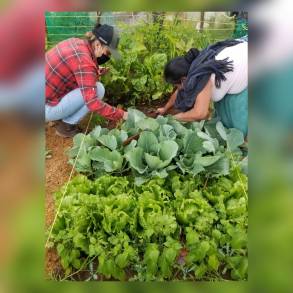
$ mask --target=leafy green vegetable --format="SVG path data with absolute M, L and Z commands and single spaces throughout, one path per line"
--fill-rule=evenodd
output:
M 232 36 L 233 29 L 229 30 L 215 30 L 200 32 L 195 30 L 193 23 L 173 21 L 165 19 L 163 26 L 156 22 L 152 23 L 139 22 L 133 25 L 118 24 L 122 32 L 119 44 L 119 50 L 123 57 L 119 60 L 112 60 L 109 62 L 110 68 L 110 72 L 102 78 L 107 90 L 107 98 L 111 101 L 130 105 L 134 105 L 138 102 L 147 102 L 159 99 L 166 96 L 172 91 L 172 87 L 163 80 L 163 69 L 167 61 L 175 57 L 185 54 L 190 48 L 194 47 L 202 49 L 219 39 L 226 39 Z M 225 36 L 218 36 L 219 32 L 225 32 Z M 232 21 L 230 26 L 234 24 Z
M 159 253 L 158 245 L 155 243 L 151 243 L 146 246 L 144 257 L 144 262 L 146 266 L 146 281 L 149 281 L 153 279 L 157 272 L 158 268 L 158 262 L 160 251 Z
M 230 160 L 233 160 L 233 164 L 239 164 L 241 151 L 239 147 L 244 141 L 242 133 L 236 129 L 226 129 L 221 122 L 209 121 L 205 122 L 181 123 L 170 116 L 164 117 L 160 116 L 155 119 L 146 117 L 144 113 L 134 109 L 129 109 L 128 119 L 121 125 L 121 129 L 108 130 L 98 126 L 87 135 L 79 134 L 74 137 L 74 143 L 68 154 L 73 165 L 76 159 L 75 169 L 79 172 L 97 177 L 105 173 L 127 174 L 131 171 L 134 176 L 137 184 L 141 184 L 150 178 L 158 176 L 164 178 L 173 170 L 176 169 L 184 174 L 190 174 L 194 176 L 205 174 L 209 176 L 219 176 L 228 174 L 231 167 Z M 138 136 L 128 144 L 123 144 L 127 139 L 134 135 Z M 235 153 L 232 158 L 231 153 Z
M 182 175 L 173 170 L 166 178 L 155 177 L 139 186 L 135 185 L 133 177 L 119 177 L 104 175 L 93 181 L 82 175 L 77 176 L 55 194 L 56 207 L 62 202 L 50 239 L 55 245 L 66 275 L 81 268 L 87 258 L 96 263 L 96 272 L 109 279 L 150 281 L 157 280 L 169 280 L 174 278 L 175 270 L 178 278 L 189 278 L 197 280 L 205 280 L 215 273 L 226 279 L 228 271 L 231 279 L 242 280 L 247 279 L 247 177 L 240 171 L 240 167 L 233 166 L 228 176 L 210 177 L 207 184 L 206 176 L 200 175 L 194 178 L 190 175 Z M 144 149 L 135 147 L 135 151 Z M 115 151 L 103 149 L 110 153 Z
M 103 163 L 103 167 L 106 172 L 112 172 L 116 170 L 120 170 L 122 168 L 123 158 L 119 152 L 114 150 L 115 151 L 111 151 L 105 148 L 97 147 L 94 148 L 90 150 L 89 156 L 93 161 L 97 161 L 101 163 Z
M 109 135 L 103 135 L 99 137 L 98 136 L 98 141 L 103 145 L 107 147 L 112 150 L 115 150 L 117 147 L 117 141 L 115 136 L 113 135 L 107 134 Z

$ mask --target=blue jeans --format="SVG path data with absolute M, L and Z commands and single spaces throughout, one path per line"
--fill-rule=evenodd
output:
M 60 120 L 69 124 L 76 125 L 89 111 L 89 110 L 83 98 L 80 88 L 77 88 L 64 96 L 59 103 L 55 106 L 45 105 L 45 118 L 46 122 Z M 97 82 L 97 96 L 101 99 L 103 98 L 105 93 L 105 89 L 102 83 Z

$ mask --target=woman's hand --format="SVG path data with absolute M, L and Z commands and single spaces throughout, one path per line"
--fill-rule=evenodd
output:
M 123 116 L 123 120 L 127 120 L 128 116 L 128 112 L 124 112 Z
M 157 109 L 156 112 L 157 114 L 162 115 L 166 114 L 170 109 L 174 106 L 178 91 L 177 89 L 171 96 L 165 106 Z
M 163 115 L 168 111 L 163 107 L 159 108 L 156 110 L 156 113 L 160 115 Z
M 107 74 L 110 70 L 110 68 L 108 67 L 99 67 L 99 75 L 103 75 Z

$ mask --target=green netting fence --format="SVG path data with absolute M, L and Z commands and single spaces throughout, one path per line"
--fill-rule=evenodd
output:
M 47 46 L 51 47 L 63 40 L 72 37 L 80 37 L 84 35 L 88 31 L 92 30 L 97 21 L 97 12 L 46 12 L 45 16 L 46 24 Z
M 46 50 L 54 46 L 59 42 L 70 37 L 82 37 L 88 31 L 92 30 L 92 29 L 98 21 L 102 24 L 106 23 L 114 26 L 120 23 L 125 23 L 132 25 L 138 21 L 151 22 L 153 18 L 151 12 L 142 12 L 138 13 L 132 12 L 99 12 L 96 11 L 92 12 L 45 12 L 46 30 Z M 231 18 L 227 20 L 225 18 L 220 20 L 212 19 L 208 19 L 204 20 L 203 31 L 208 34 L 213 42 L 232 37 L 235 27 L 235 21 Z M 200 19 L 180 16 L 180 22 L 187 22 L 191 23 L 198 32 L 199 20 Z M 170 13 L 166 13 L 166 20 L 174 19 L 178 13 Z

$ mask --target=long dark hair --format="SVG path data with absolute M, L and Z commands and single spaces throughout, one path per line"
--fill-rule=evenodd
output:
M 176 84 L 180 83 L 182 78 L 187 76 L 189 70 L 192 62 L 198 56 L 199 52 L 199 50 L 195 48 L 191 48 L 184 56 L 177 57 L 171 60 L 165 65 L 164 72 L 164 77 L 167 83 Z

